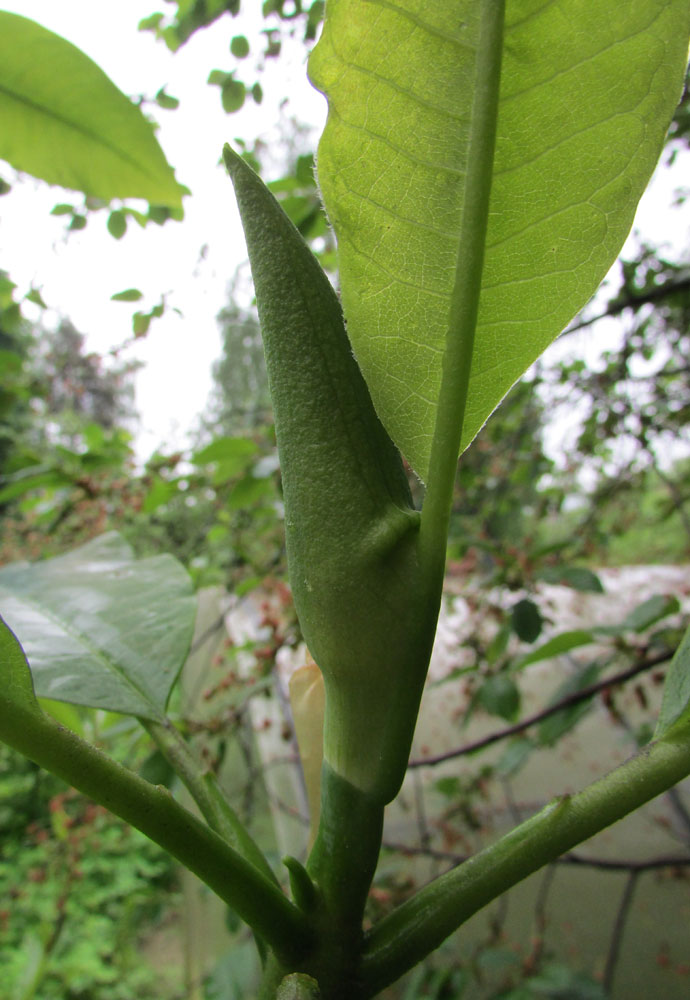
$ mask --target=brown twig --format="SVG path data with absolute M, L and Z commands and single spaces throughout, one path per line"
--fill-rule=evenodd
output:
M 639 674 L 671 659 L 673 653 L 669 651 L 638 663 L 624 671 L 572 693 L 544 709 L 515 724 L 476 740 L 438 755 L 412 760 L 408 763 L 408 768 L 434 766 L 445 761 L 473 753 L 500 741 L 521 733 L 527 729 L 560 711 L 569 708 L 586 700 L 603 691 L 623 683 Z

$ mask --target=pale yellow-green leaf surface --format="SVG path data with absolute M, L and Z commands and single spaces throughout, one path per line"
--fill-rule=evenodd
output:
M 688 48 L 690 5 L 684 0 L 507 0 L 494 168 L 479 311 L 460 448 L 466 447 L 507 391 L 592 295 L 616 256 L 630 228 L 637 203 L 652 172 L 681 89 Z M 341 289 L 349 336 L 379 414 L 393 440 L 421 477 L 426 478 L 437 415 L 443 358 L 454 346 L 450 305 L 465 293 L 456 283 L 459 248 L 475 238 L 465 202 L 469 144 L 478 124 L 473 119 L 473 97 L 481 85 L 479 38 L 482 8 L 491 0 L 328 0 L 323 34 L 310 59 L 310 75 L 329 100 L 329 116 L 318 154 L 318 173 L 325 204 L 338 239 Z

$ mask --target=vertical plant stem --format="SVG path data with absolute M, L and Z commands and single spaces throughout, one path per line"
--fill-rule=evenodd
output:
M 310 970 L 319 981 L 325 997 L 353 997 L 357 994 L 354 979 L 363 943 L 362 919 L 368 893 L 375 871 L 381 846 L 384 806 L 371 799 L 324 764 L 322 776 L 321 814 L 318 834 L 307 864 L 308 873 L 319 887 L 320 912 L 316 922 L 320 936 L 320 950 L 324 960 L 317 957 L 317 966 Z
M 307 867 L 310 874 L 317 880 L 328 909 L 340 927 L 355 924 L 357 936 L 361 933 L 361 921 L 367 896 L 376 867 L 381 844 L 383 823 L 383 806 L 365 795 L 337 774 L 325 763 L 322 776 L 321 818 L 317 837 Z

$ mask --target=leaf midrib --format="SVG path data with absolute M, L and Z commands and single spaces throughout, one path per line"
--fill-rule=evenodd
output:
M 48 118 L 61 124 L 99 146 L 106 149 L 120 159 L 132 166 L 140 173 L 150 179 L 156 179 L 154 175 L 129 154 L 118 146 L 110 143 L 103 136 L 96 132 L 80 125 L 76 122 L 41 104 L 0 84 L 0 94 Z
M 429 576 L 442 579 L 449 517 L 459 449 L 468 395 L 469 380 L 480 294 L 492 177 L 503 43 L 504 0 L 488 0 L 480 5 L 472 107 L 469 118 L 469 141 L 455 273 L 441 373 L 441 382 L 432 441 L 420 536 L 421 558 Z

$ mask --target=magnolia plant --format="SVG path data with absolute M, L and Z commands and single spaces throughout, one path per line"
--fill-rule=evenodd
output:
M 318 184 L 338 242 L 339 293 L 276 201 L 242 157 L 226 146 L 223 157 L 235 189 L 251 261 L 273 404 L 282 474 L 290 583 L 303 634 L 325 683 L 319 828 L 305 864 L 286 858 L 289 895 L 211 773 L 205 773 L 165 711 L 190 641 L 195 606 L 185 571 L 167 556 L 135 561 L 122 539 L 108 534 L 74 553 L 33 566 L 15 564 L 0 571 L 0 604 L 7 624 L 1 632 L 0 738 L 144 831 L 208 884 L 254 931 L 264 965 L 262 997 L 370 998 L 430 953 L 475 912 L 522 879 L 690 774 L 690 638 L 685 637 L 669 670 L 654 740 L 616 770 L 577 793 L 558 796 L 536 815 L 450 872 L 434 880 L 367 931 L 362 919 L 380 850 L 384 809 L 398 793 L 404 777 L 440 607 L 451 499 L 458 458 L 507 391 L 591 296 L 619 251 L 660 151 L 681 87 L 687 61 L 690 14 L 686 0 L 575 0 L 565 5 L 536 0 L 327 1 L 323 32 L 310 58 L 310 79 L 328 98 L 329 115 L 318 153 Z M 40 705 L 36 695 L 129 713 L 141 721 L 192 793 L 203 819 L 58 724 Z M 99 70 L 64 42 L 25 19 L 0 14 L 4 38 L 23 36 L 0 61 L 0 83 L 36 111 L 35 79 L 19 70 L 29 42 L 56 48 L 97 86 Z M 180 197 L 165 170 L 121 126 L 127 164 L 150 162 L 146 184 L 167 186 L 168 203 Z M 94 111 L 90 167 L 99 186 L 98 156 L 114 156 L 107 118 Z M 81 121 L 62 79 L 41 97 L 60 123 Z M 421 510 L 412 503 L 404 460 L 425 486 Z M 131 178 L 103 198 L 143 193 Z M 5 157 L 27 168 L 17 135 Z M 71 186 L 68 155 L 52 179 Z M 72 159 L 84 156 L 85 129 Z

